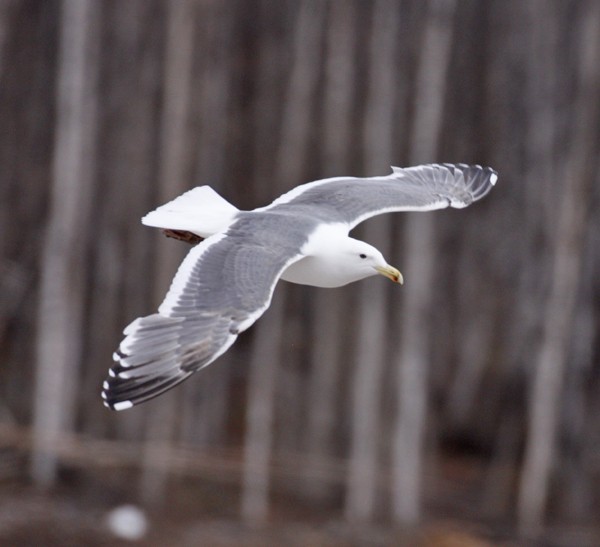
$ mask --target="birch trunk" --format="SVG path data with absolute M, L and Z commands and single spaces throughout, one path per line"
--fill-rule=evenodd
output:
M 551 269 L 552 275 L 550 290 L 545 307 L 541 347 L 536 360 L 536 366 L 529 407 L 527 427 L 527 441 L 522 469 L 518 505 L 519 522 L 523 530 L 536 530 L 541 527 L 548 496 L 550 479 L 555 458 L 557 427 L 562 405 L 562 385 L 567 363 L 567 350 L 573 326 L 573 318 L 582 265 L 584 235 L 589 206 L 590 184 L 596 164 L 595 136 L 600 114 L 598 103 L 598 91 L 600 84 L 600 4 L 590 3 L 590 12 L 586 18 L 581 36 L 578 96 L 575 111 L 573 139 L 563 176 L 563 195 L 560 203 Z
M 393 517 L 398 523 L 415 524 L 421 517 L 422 483 L 427 404 L 427 380 L 429 365 L 429 348 L 431 340 L 428 328 L 432 304 L 432 288 L 434 261 L 434 216 L 416 213 L 407 217 L 404 243 L 405 253 L 405 298 L 400 325 L 401 344 L 399 357 L 398 392 L 398 413 L 394 431 L 393 482 Z M 434 161 L 438 152 L 443 116 L 443 109 L 453 32 L 454 0 L 432 0 L 430 4 L 416 80 L 415 95 L 416 99 L 413 132 L 413 145 L 411 153 L 411 165 Z
M 548 282 L 547 265 L 548 251 L 547 246 L 538 244 L 547 236 L 547 227 L 554 225 L 555 205 L 556 184 L 554 173 L 565 168 L 559 161 L 565 156 L 555 154 L 558 119 L 556 113 L 560 100 L 558 96 L 559 52 L 558 30 L 559 26 L 558 4 L 548 4 L 541 0 L 536 0 L 523 5 L 522 12 L 516 12 L 515 17 L 524 20 L 527 25 L 521 32 L 522 49 L 528 53 L 526 59 L 528 76 L 525 89 L 527 115 L 525 136 L 523 144 L 527 157 L 524 168 L 526 183 L 523 190 L 523 221 L 517 243 L 517 255 L 521 262 L 517 270 L 518 288 L 514 307 L 516 316 L 509 328 L 510 341 L 507 356 L 508 362 L 527 367 L 532 345 L 538 343 L 539 321 L 539 309 L 543 306 Z
M 352 521 L 371 521 L 375 515 L 378 473 L 380 466 L 381 413 L 380 405 L 383 391 L 382 378 L 385 369 L 388 334 L 386 312 L 388 286 L 379 279 L 366 281 L 361 285 L 357 308 L 360 312 L 358 320 L 358 335 L 354 375 L 352 380 L 351 421 L 351 439 L 349 471 L 345 504 L 345 517 Z M 389 68 L 396 65 L 399 18 L 400 13 L 396 2 L 380 0 L 374 4 L 373 23 L 369 48 L 369 65 L 370 69 L 364 131 L 365 165 L 370 175 L 388 169 L 394 155 L 393 137 L 397 75 L 395 71 Z M 387 216 L 368 222 L 363 233 L 366 241 L 375 243 L 385 257 L 390 247 L 383 242 L 389 240 L 390 220 Z
M 596 281 L 594 261 L 598 262 L 600 258 L 595 250 L 599 248 L 600 238 L 595 238 L 594 227 L 589 214 L 585 235 L 586 243 L 582 263 L 582 278 L 573 319 L 572 337 L 569 344 L 572 357 L 570 367 L 572 371 L 566 378 L 564 390 L 565 407 L 561 430 L 563 453 L 558 463 L 561 471 L 561 485 L 564 489 L 563 511 L 567 518 L 583 519 L 589 507 L 593 505 L 595 485 L 588 479 L 593 470 L 587 451 L 595 453 L 598 443 L 589 430 L 593 420 L 594 413 L 587 401 L 588 394 L 587 383 L 595 365 L 594 352 L 594 339 L 598 329 L 594 318 L 595 310 L 594 286 Z M 595 176 L 596 189 L 600 188 L 600 175 L 596 171 Z M 594 200 L 593 189 L 588 199 Z
M 340 388 L 339 382 L 343 329 L 343 297 L 338 291 L 325 290 L 313 295 L 312 316 L 313 320 L 309 335 L 312 342 L 310 356 L 311 363 L 307 397 L 308 401 L 305 445 L 307 453 L 306 471 L 309 477 L 322 461 L 335 452 L 335 421 Z M 349 169 L 350 162 L 352 101 L 354 97 L 356 37 L 356 16 L 354 4 L 335 2 L 330 5 L 325 73 L 323 154 L 324 164 L 324 176 L 335 176 Z M 319 480 L 307 482 L 307 491 L 319 500 L 328 499 L 333 493 L 332 484 Z
M 61 5 L 60 30 L 60 43 L 58 61 L 56 131 L 54 137 L 54 156 L 50 213 L 41 263 L 41 281 L 37 321 L 38 333 L 36 348 L 36 377 L 33 418 L 33 454 L 31 468 L 34 481 L 43 486 L 51 486 L 56 478 L 58 460 L 53 448 L 60 442 L 61 435 L 71 432 L 75 423 L 77 381 L 83 331 L 83 315 L 85 300 L 86 250 L 89 233 L 88 220 L 95 162 L 96 120 L 97 95 L 96 86 L 98 66 L 97 58 L 98 38 L 95 24 L 98 4 L 90 0 L 64 0 Z
M 251 523 L 260 523 L 267 520 L 269 509 L 270 468 L 273 442 L 275 392 L 278 361 L 281 355 L 280 347 L 283 334 L 284 308 L 285 295 L 279 294 L 274 297 L 272 305 L 261 321 L 261 327 L 254 336 L 252 352 L 250 357 L 247 393 L 246 427 L 244 447 L 241 510 L 242 518 Z
M 196 149 L 197 154 L 195 179 L 198 186 L 208 184 L 217 189 L 223 185 L 227 161 L 226 148 L 228 121 L 228 109 L 231 92 L 232 66 L 233 30 L 234 25 L 233 18 L 226 4 L 216 1 L 203 3 L 201 11 L 202 21 L 201 30 L 204 36 L 205 59 L 202 65 L 198 83 L 199 91 L 199 109 L 201 128 Z

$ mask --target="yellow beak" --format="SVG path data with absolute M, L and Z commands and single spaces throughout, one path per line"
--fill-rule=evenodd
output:
M 389 265 L 387 265 L 382 267 L 378 266 L 375 267 L 376 271 L 380 274 L 388 278 L 396 283 L 403 284 L 404 281 L 401 272 L 395 268 Z

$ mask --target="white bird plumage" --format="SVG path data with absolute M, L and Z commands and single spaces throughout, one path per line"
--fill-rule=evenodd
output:
M 402 169 L 394 167 L 391 175 L 370 178 L 338 177 L 301 185 L 282 195 L 269 205 L 252 211 L 240 211 L 207 186 L 195 188 L 151 212 L 142 219 L 144 225 L 191 232 L 207 239 L 191 249 L 182 263 L 158 312 L 135 320 L 124 331 L 125 337 L 113 357 L 115 363 L 103 385 L 102 396 L 106 406 L 114 410 L 122 410 L 152 398 L 176 385 L 220 356 L 234 343 L 238 335 L 252 325 L 268 308 L 278 279 L 320 287 L 338 287 L 379 273 L 400 284 L 403 280 L 400 271 L 389 265 L 378 250 L 367 243 L 349 237 L 349 231 L 359 223 L 375 215 L 396 211 L 426 211 L 448 207 L 463 208 L 485 196 L 497 180 L 497 173 L 490 168 L 460 164 L 432 164 Z

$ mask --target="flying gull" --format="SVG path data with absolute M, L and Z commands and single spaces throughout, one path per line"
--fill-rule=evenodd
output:
M 251 326 L 269 307 L 276 283 L 280 279 L 295 283 L 320 287 L 338 287 L 379 273 L 397 283 L 403 283 L 402 273 L 388 264 L 377 248 L 347 235 L 357 224 L 375 215 L 398 211 L 426 211 L 448 207 L 463 208 L 485 196 L 497 180 L 497 174 L 492 168 L 459 164 L 431 164 L 407 168 L 393 168 L 391 175 L 365 178 L 339 177 L 320 180 L 299 186 L 281 196 L 268 206 L 248 211 L 240 211 L 207 186 L 197 187 L 145 216 L 142 221 L 145 225 L 195 234 L 206 239 L 192 248 L 182 263 L 158 312 L 135 320 L 124 331 L 125 337 L 113 357 L 115 363 L 103 385 L 102 397 L 107 408 L 123 410 L 163 393 L 214 361 L 234 343 L 239 334 Z

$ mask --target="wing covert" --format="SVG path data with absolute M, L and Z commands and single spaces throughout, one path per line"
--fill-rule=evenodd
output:
M 316 181 L 300 186 L 281 196 L 264 209 L 310 208 L 311 212 L 322 220 L 345 222 L 351 229 L 361 222 L 373 216 L 389 212 L 410 211 L 425 211 L 450 207 L 460 208 L 465 207 L 485 196 L 496 182 L 497 174 L 493 169 L 477 165 L 455 164 L 430 164 L 406 168 L 393 167 L 392 173 L 386 176 L 362 178 L 348 177 L 338 177 Z
M 109 408 L 117 410 L 125 409 L 154 397 L 173 387 L 223 354 L 235 341 L 239 333 L 245 330 L 261 316 L 270 304 L 274 288 L 283 270 L 301 256 L 293 245 L 284 247 L 266 238 L 259 219 L 253 226 L 233 227 L 228 232 L 214 235 L 192 249 L 182 263 L 158 312 L 135 320 L 123 331 L 126 336 L 113 356 L 115 363 L 103 385 L 102 397 Z

